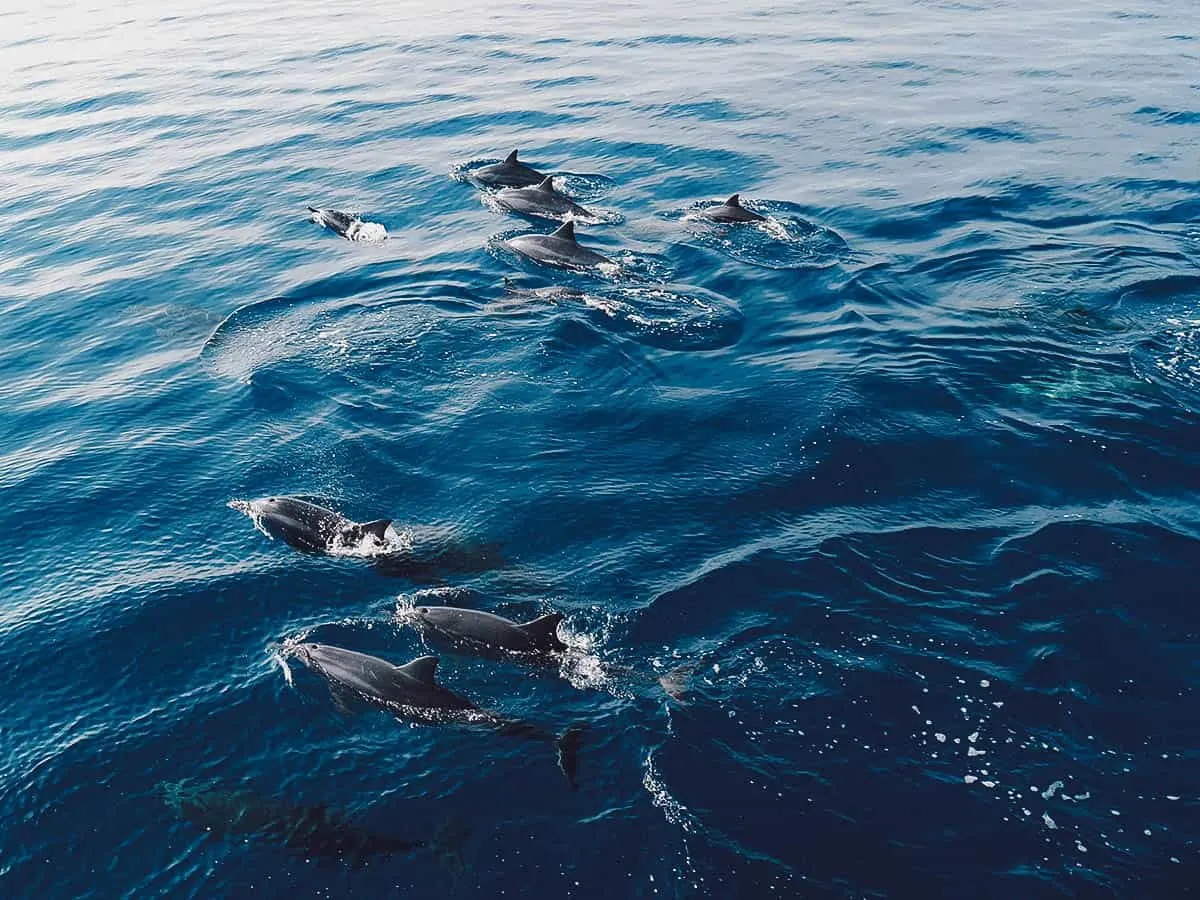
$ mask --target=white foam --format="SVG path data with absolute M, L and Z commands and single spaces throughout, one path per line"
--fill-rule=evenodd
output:
M 279 666 L 283 673 L 284 678 L 289 687 L 294 686 L 294 680 L 292 672 L 285 659 L 280 653 L 277 652 L 272 654 L 272 660 Z
M 1058 790 L 1064 787 L 1064 783 L 1056 779 L 1042 794 L 1043 799 L 1052 799 Z
M 698 831 L 698 823 L 690 810 L 670 794 L 657 769 L 652 751 L 647 754 L 643 779 L 643 786 L 650 795 L 653 804 L 662 810 L 668 822 L 677 826 L 689 833 Z

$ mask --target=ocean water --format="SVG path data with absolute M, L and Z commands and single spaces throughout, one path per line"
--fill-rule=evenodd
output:
M 1179 897 L 1200 890 L 1200 591 L 1200 14 L 1192 0 L 999 2 L 481 4 L 47 3 L 0 13 L 0 532 L 0 894 L 6 897 Z M 573 651 L 561 666 L 531 667 L 436 649 L 442 682 L 482 705 L 554 730 L 585 722 L 577 791 L 569 790 L 547 745 L 471 729 L 405 724 L 378 710 L 342 707 L 286 650 L 306 638 L 405 661 L 432 650 L 397 611 L 443 601 L 525 619 L 559 609 Z M 617 263 L 603 272 L 556 271 L 515 257 L 502 239 L 549 225 L 506 214 L 468 176 L 516 148 L 599 215 L 579 237 Z M 280 494 L 312 496 L 358 520 L 390 517 L 404 536 L 436 535 L 451 554 L 388 568 L 357 557 L 303 555 L 259 532 L 229 501 Z M 428 843 L 424 849 L 340 858 L 277 828 L 222 828 L 224 809 Z M 388 238 L 349 242 L 309 220 L 308 205 L 359 212 Z M 737 191 L 769 221 L 737 227 L 706 224 L 694 211 Z M 208 798 L 212 820 L 183 813 L 186 792 Z

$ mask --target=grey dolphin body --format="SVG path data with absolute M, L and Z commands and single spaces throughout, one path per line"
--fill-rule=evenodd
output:
M 487 186 L 500 187 L 525 187 L 539 184 L 545 179 L 546 175 L 518 161 L 518 150 L 513 150 L 503 162 L 482 167 L 470 175 L 473 179 Z
M 566 651 L 567 645 L 557 637 L 557 627 L 563 619 L 562 613 L 552 613 L 523 624 L 487 612 L 447 606 L 420 606 L 414 610 L 418 626 L 455 641 L 489 650 L 498 650 L 527 655 L 548 655 Z
M 363 223 L 359 215 L 346 213 L 338 210 L 325 208 L 317 208 L 309 206 L 308 210 L 312 213 L 312 220 L 328 228 L 348 240 L 354 240 Z
M 506 188 L 498 192 L 495 196 L 496 201 L 507 209 L 523 214 L 542 218 L 557 219 L 567 215 L 593 217 L 592 213 L 553 187 L 553 176 L 548 176 L 535 186 Z
M 160 783 L 159 789 L 164 800 L 178 815 L 216 836 L 260 836 L 311 856 L 335 858 L 358 865 L 373 857 L 407 853 L 431 845 L 429 841 L 403 839 L 370 831 L 357 825 L 325 806 L 301 806 L 273 799 L 248 790 L 224 788 L 215 783 Z
M 366 701 L 382 706 L 392 712 L 418 721 L 439 723 L 456 718 L 496 727 L 500 733 L 555 744 L 559 765 L 574 790 L 578 751 L 582 729 L 573 725 L 558 737 L 532 724 L 504 718 L 481 709 L 468 699 L 437 683 L 435 678 L 438 661 L 434 656 L 422 656 L 403 666 L 397 666 L 377 657 L 328 645 L 309 643 L 298 646 L 294 653 L 306 666 L 325 677 L 335 689 L 349 690 Z
M 539 234 L 519 235 L 508 240 L 506 244 L 516 252 L 535 261 L 556 266 L 572 268 L 588 268 L 603 264 L 612 264 L 611 260 L 599 253 L 580 245 L 576 239 L 573 221 L 569 220 L 550 235 Z
M 383 544 L 387 541 L 386 532 L 391 523 L 391 519 L 380 519 L 365 523 L 357 523 L 336 512 L 298 498 L 284 496 L 263 498 L 246 502 L 246 510 L 264 531 L 298 549 L 316 552 L 327 552 L 337 544 L 348 546 L 358 545 L 368 534 Z
M 700 217 L 723 223 L 728 223 L 758 221 L 764 221 L 765 217 L 743 207 L 740 202 L 740 194 L 733 194 L 722 204 L 702 210 L 697 213 Z
M 305 665 L 321 674 L 337 687 L 348 688 L 369 701 L 419 710 L 470 711 L 479 710 L 475 704 L 436 682 L 437 657 L 422 656 L 403 666 L 397 666 L 377 657 L 328 645 L 310 643 L 301 645 L 295 653 Z

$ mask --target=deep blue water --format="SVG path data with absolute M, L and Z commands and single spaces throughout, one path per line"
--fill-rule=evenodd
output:
M 7 897 L 281 896 L 730 897 L 1177 897 L 1200 889 L 1200 589 L 1200 18 L 1194 0 L 745 4 L 262 4 L 45 5 L 0 15 L 0 532 L 0 893 Z M 316 677 L 275 655 L 306 636 L 403 662 L 429 650 L 396 609 L 445 601 L 523 618 L 561 609 L 575 652 L 561 672 L 440 652 L 442 682 L 484 705 L 555 729 L 584 720 L 579 791 L 568 791 L 548 746 L 461 728 L 409 726 L 377 711 L 339 712 Z M 163 801 L 160 785 L 187 781 L 335 811 L 364 829 L 420 840 L 457 828 L 460 862 L 425 851 L 348 864 L 294 851 L 267 836 L 210 836 Z M 274 494 L 313 495 L 353 517 L 442 530 L 470 564 L 382 570 L 361 559 L 303 555 L 261 534 L 228 501 Z M 610 273 L 562 273 L 516 259 L 498 239 L 547 226 L 497 212 L 463 174 L 516 148 L 607 217 L 580 237 L 621 264 Z M 307 204 L 361 211 L 390 232 L 385 243 L 350 243 L 307 220 Z M 708 227 L 687 213 L 739 190 L 772 226 Z M 695 667 L 685 706 L 667 699 L 655 678 L 681 664 Z

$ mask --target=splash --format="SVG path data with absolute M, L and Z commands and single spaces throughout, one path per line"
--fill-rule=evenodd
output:
M 280 667 L 285 681 L 289 687 L 294 687 L 294 678 L 291 669 L 287 663 L 285 657 L 278 650 L 271 655 L 271 661 Z
M 413 529 L 406 527 L 397 528 L 391 523 L 384 532 L 384 538 L 381 542 L 374 535 L 364 534 L 358 541 L 346 541 L 343 535 L 339 534 L 335 536 L 328 546 L 328 553 L 334 556 L 371 559 L 377 557 L 411 553 L 415 545 L 415 538 Z

